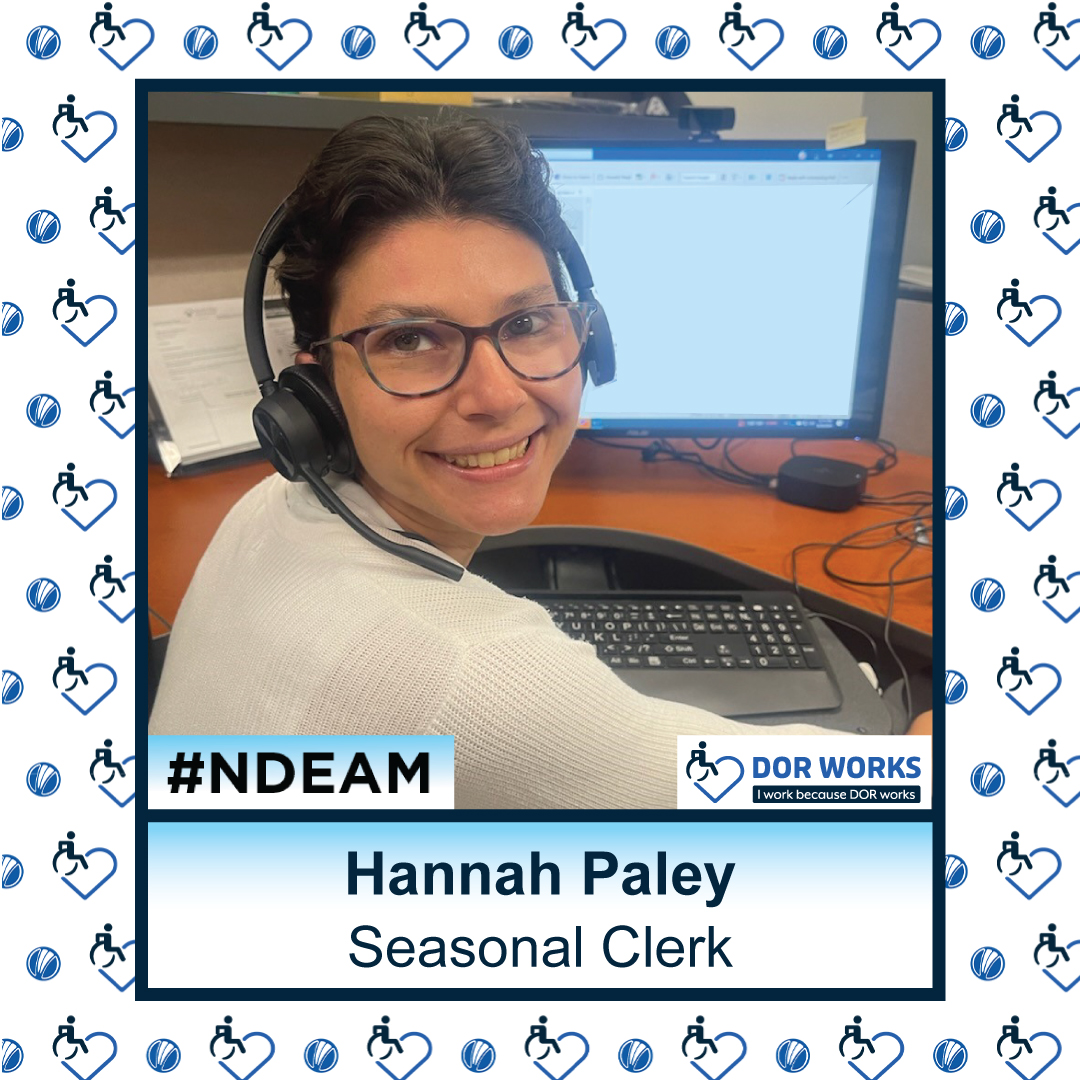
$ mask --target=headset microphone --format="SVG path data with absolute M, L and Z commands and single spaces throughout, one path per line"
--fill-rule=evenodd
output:
M 288 199 L 273 212 L 254 247 L 246 278 L 243 303 L 243 323 L 248 357 L 262 396 L 253 411 L 253 425 L 260 444 L 277 471 L 291 482 L 305 481 L 311 486 L 321 503 L 377 547 L 457 582 L 464 573 L 462 566 L 415 547 L 386 539 L 360 519 L 324 479 L 328 472 L 352 475 L 358 464 L 342 406 L 321 364 L 298 364 L 284 369 L 275 380 L 267 349 L 263 321 L 263 298 L 269 265 L 284 243 Z M 582 368 L 597 386 L 615 378 L 614 345 L 604 310 L 597 304 L 582 358 Z M 592 278 L 583 254 L 566 225 L 556 247 L 580 300 L 595 303 Z M 402 533 L 415 539 L 425 538 Z

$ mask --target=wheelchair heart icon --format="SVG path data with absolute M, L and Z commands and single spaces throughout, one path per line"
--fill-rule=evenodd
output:
M 942 34 L 940 26 L 935 22 L 927 18 L 914 19 L 909 25 L 909 30 L 921 24 L 928 24 L 936 33 L 936 39 L 925 50 L 909 63 L 902 59 L 892 47 L 887 47 L 886 52 L 909 72 L 940 44 Z
M 134 430 L 135 424 L 134 420 L 127 428 L 121 431 L 111 423 L 106 416 L 100 414 L 97 418 L 119 438 L 124 439 Z M 136 387 L 130 387 L 122 392 L 122 396 L 126 398 L 130 395 L 134 394 Z
M 1057 782 L 1053 780 L 1042 785 L 1043 789 L 1064 807 L 1068 808 L 1080 798 L 1080 777 L 1074 774 L 1072 786 L 1075 790 L 1073 794 L 1067 798 L 1062 796 L 1062 789 L 1054 787 Z M 1080 761 L 1080 754 L 1066 760 L 1066 765 L 1071 766 Z M 1065 791 L 1071 790 L 1066 787 Z
M 570 50 L 591 70 L 596 71 L 614 55 L 626 42 L 627 34 L 625 26 L 617 20 L 612 18 L 605 18 L 596 21 L 593 25 L 594 30 L 609 24 L 614 25 L 621 35 L 620 39 L 603 55 L 594 61 L 589 60 L 576 45 Z M 605 38 L 611 37 L 613 32 L 604 31 Z
M 719 1044 L 726 1038 L 732 1038 L 738 1041 L 741 1048 L 739 1054 L 719 1072 L 715 1074 L 709 1074 L 695 1059 L 690 1062 L 707 1080 L 721 1080 L 745 1058 L 747 1049 L 745 1040 L 737 1033 L 728 1031 L 717 1034 L 713 1039 L 719 1053 Z
M 113 1061 L 117 1053 L 117 1044 L 114 1038 L 107 1033 L 98 1031 L 87 1035 L 84 1040 L 88 1044 L 96 1038 L 106 1039 L 111 1045 L 111 1053 L 97 1064 L 93 1070 L 86 1075 L 75 1068 L 66 1060 L 61 1060 L 61 1064 L 78 1080 L 92 1080 L 109 1064 Z
M 122 247 L 115 243 L 105 230 L 99 230 L 98 235 L 105 241 L 118 253 L 122 255 L 127 253 L 131 249 L 135 242 L 134 236 Z M 129 212 L 126 220 L 129 231 L 134 232 L 134 226 L 132 223 L 132 216 Z M 122 207 L 122 211 L 126 213 L 130 211 L 136 207 L 136 203 L 133 202 Z M 117 228 L 115 223 L 110 230 Z
M 1043 967 L 1043 973 L 1049 978 L 1061 989 L 1065 992 L 1067 992 L 1080 983 L 1080 974 L 1077 974 L 1075 978 L 1069 983 L 1065 983 L 1058 979 L 1052 971 Z M 1066 948 L 1071 949 L 1080 944 L 1080 939 L 1074 941 L 1068 942 Z
M 118 863 L 115 854 L 107 849 L 98 847 L 87 850 L 84 854 L 89 865 L 91 855 L 101 853 L 107 856 L 111 861 L 111 869 L 103 876 L 86 892 L 77 887 L 69 877 L 65 876 L 61 880 L 73 891 L 84 900 L 88 899 L 110 879 L 116 872 Z
M 1054 666 L 1048 663 L 1038 663 L 1031 666 L 1028 670 L 1028 674 L 1033 676 L 1032 687 L 1028 692 L 1022 692 L 1026 699 L 1030 693 L 1039 693 L 1042 688 L 1048 684 L 1050 676 L 1040 676 L 1037 681 L 1040 685 L 1036 689 L 1034 673 L 1040 670 L 1050 670 L 1055 681 L 1053 687 L 1043 692 L 1043 696 L 1029 706 L 1016 696 L 1014 691 L 1007 691 L 1006 696 L 1029 717 L 1058 692 L 1062 683 L 1062 677 L 1060 671 Z
M 120 808 L 126 807 L 134 797 L 135 778 L 131 769 L 126 769 L 126 788 L 113 790 L 110 785 L 115 783 L 116 773 L 112 780 L 97 784 L 99 790 L 113 801 Z M 137 759 L 134 754 L 122 760 L 121 765 L 126 766 Z
M 1055 1053 L 1032 1074 L 1025 1073 L 1010 1061 L 1006 1059 L 1005 1063 L 1023 1080 L 1035 1080 L 1061 1056 L 1061 1044 L 1059 1039 L 1050 1032 L 1036 1032 L 1028 1038 L 1030 1044 L 1041 1038 L 1050 1038 L 1054 1043 L 1056 1048 Z
M 884 1031 L 875 1034 L 870 1041 L 875 1042 L 879 1039 L 886 1036 L 895 1040 L 898 1045 L 898 1049 L 894 1057 L 885 1064 L 877 1073 L 870 1075 L 866 1073 L 853 1061 L 849 1060 L 847 1064 L 866 1080 L 878 1080 L 901 1059 L 904 1053 L 904 1045 L 899 1036 L 891 1032 Z
M 63 329 L 84 347 L 88 346 L 116 320 L 117 314 L 117 306 L 111 298 L 103 295 L 94 295 L 87 298 L 82 302 L 88 306 L 95 300 L 105 300 L 111 307 L 111 317 L 88 338 L 84 338 L 77 333 L 67 323 L 60 323 Z
M 65 137 L 62 141 L 63 145 L 69 149 L 72 153 L 84 163 L 88 162 L 116 136 L 118 128 L 116 119 L 112 114 L 102 110 L 95 110 L 85 114 L 84 119 L 88 121 L 97 116 L 103 116 L 108 119 L 112 127 L 111 133 L 99 142 L 88 154 L 84 155 L 77 150 L 72 143 L 71 139 L 77 136 Z
M 581 1042 L 582 1049 L 578 1057 L 561 1072 L 553 1075 L 540 1061 L 533 1060 L 533 1064 L 551 1080 L 564 1080 L 589 1056 L 590 1048 L 584 1036 L 576 1032 L 564 1032 L 556 1038 L 559 1043 L 568 1038 L 575 1038 Z
M 432 1044 L 426 1035 L 418 1032 L 407 1032 L 398 1038 L 402 1045 L 410 1038 L 418 1038 L 424 1042 L 426 1049 L 422 1057 L 411 1065 L 405 1073 L 400 1076 L 387 1067 L 382 1061 L 377 1060 L 376 1064 L 393 1080 L 406 1080 L 430 1058 L 432 1051 Z
M 745 40 L 738 46 L 729 46 L 727 51 L 749 70 L 753 71 L 779 48 L 784 40 L 784 32 L 780 24 L 771 18 L 762 18 L 751 24 L 751 28 L 756 31 L 760 25 L 769 24 L 776 28 L 778 36 L 776 40 L 758 56 L 756 60 L 749 60 L 741 54 L 752 51 L 747 49 Z
M 1080 613 L 1080 589 L 1077 585 L 1071 585 L 1071 600 L 1067 600 L 1059 594 L 1056 605 L 1051 599 L 1043 599 L 1043 604 L 1063 622 L 1067 624 Z M 1075 579 L 1080 578 L 1080 570 L 1066 576 L 1066 582 L 1071 582 Z M 1071 610 L 1066 606 L 1064 612 L 1061 606 L 1071 602 Z
M 132 985 L 135 979 L 134 969 L 134 965 L 131 965 L 124 970 L 133 972 L 128 980 L 122 984 L 116 980 L 110 972 L 104 968 L 98 968 L 98 973 L 101 975 L 119 991 L 124 992 Z M 130 964 L 130 957 L 129 948 L 135 944 L 137 940 L 133 939 L 123 943 L 122 948 L 125 953 L 125 959 L 124 963 Z
M 428 52 L 437 56 L 440 50 L 437 46 L 433 48 L 430 40 L 422 47 L 413 46 L 413 51 L 434 70 L 439 70 L 465 48 L 471 38 L 466 24 L 455 18 L 447 18 L 436 24 L 436 28 L 441 31 L 443 27 L 452 24 L 460 27 L 463 37 L 459 43 L 444 54 L 441 60 L 432 59 Z M 441 40 L 437 44 L 445 49 L 449 43 Z
M 102 478 L 95 478 L 82 486 L 88 490 L 96 485 L 102 485 L 108 488 L 112 496 L 111 500 L 104 508 L 99 510 L 89 521 L 85 522 L 79 517 L 74 514 L 66 507 L 61 507 L 61 511 L 83 531 L 87 531 L 115 506 L 117 501 L 117 490 L 111 482 Z M 88 498 L 87 503 L 91 503 L 90 509 L 94 506 Z
M 246 1073 L 238 1074 L 224 1061 L 219 1060 L 218 1064 L 236 1080 L 249 1080 L 274 1056 L 276 1048 L 274 1043 L 270 1036 L 263 1032 L 253 1031 L 243 1036 L 241 1041 L 247 1043 L 251 1038 L 258 1037 L 265 1040 L 268 1045 L 268 1049 L 263 1057 L 250 1069 Z
M 149 33 L 149 39 L 125 60 L 121 63 L 113 53 L 119 53 L 123 50 L 116 48 L 117 44 L 114 40 L 109 47 L 99 47 L 98 51 L 109 60 L 120 70 L 124 70 L 150 48 L 156 38 L 152 25 L 140 18 L 133 18 L 121 24 L 125 31 L 134 24 L 141 24 Z M 130 40 L 120 43 L 131 47 Z
M 717 803 L 743 779 L 745 772 L 742 762 L 737 758 L 731 755 L 724 755 L 714 760 L 713 764 L 719 766 L 721 762 L 733 761 L 738 770 L 738 775 L 715 796 L 700 780 L 695 781 L 695 785 L 713 804 Z M 730 767 L 724 770 L 727 775 L 734 771 Z M 719 783 L 719 768 L 716 779 Z
M 67 691 L 62 691 L 62 695 L 66 701 L 84 716 L 88 715 L 115 690 L 118 681 L 116 672 L 110 665 L 100 662 L 87 665 L 83 672 L 88 678 L 86 686 L 76 691 L 82 699 L 86 693 L 94 693 L 93 684 L 102 682 L 101 677 L 90 678 L 90 673 L 97 669 L 102 669 L 111 675 L 111 683 L 107 688 L 100 692 L 96 698 L 86 704 L 82 704 Z
M 1011 333 L 1028 347 L 1032 346 L 1037 342 L 1052 328 L 1060 321 L 1062 311 L 1060 303 L 1053 297 L 1046 295 L 1032 296 L 1028 302 L 1032 305 L 1041 300 L 1048 300 L 1056 307 L 1056 315 L 1040 330 L 1033 337 L 1029 338 L 1022 334 L 1010 323 L 1005 323 L 1006 327 Z
M 296 23 L 306 32 L 306 40 L 301 44 L 289 55 L 280 62 L 274 60 L 262 45 L 256 48 L 257 52 L 278 71 L 282 70 L 310 45 L 313 35 L 310 25 L 300 18 L 290 18 L 282 21 L 279 25 L 279 30 Z
M 1054 114 L 1045 110 L 1030 113 L 1028 119 L 1033 120 L 1037 117 L 1046 116 L 1050 117 L 1056 125 L 1056 132 L 1048 138 L 1029 155 L 1022 151 L 1017 144 L 1017 140 L 1010 139 L 1006 140 L 1009 147 L 1028 163 L 1032 162 L 1060 136 L 1062 129 L 1061 119 Z M 1028 138 L 1038 138 L 1033 133 Z M 1023 134 L 1017 138 L 1024 139 Z M 1039 124 L 1040 128 L 1044 126 Z
M 1044 853 L 1052 856 L 1056 863 L 1055 869 L 1042 879 L 1040 883 L 1030 892 L 1022 887 L 1011 875 L 1005 879 L 1010 884 L 1027 899 L 1031 899 L 1044 889 L 1062 870 L 1062 860 L 1058 853 L 1048 848 L 1043 847 L 1033 849 L 1027 853 L 1029 857 Z
M 1061 504 L 1062 494 L 1060 487 L 1053 481 L 1045 478 L 1041 478 L 1031 482 L 1028 486 L 1030 490 L 1042 486 L 1046 486 L 1052 489 L 1055 494 L 1054 501 L 1037 515 L 1033 520 L 1029 520 L 1027 516 L 1030 512 L 1029 506 L 1037 511 L 1044 502 L 1042 498 L 1037 500 L 1033 498 L 1026 507 L 1022 507 L 1025 516 L 1016 513 L 1012 507 L 1006 507 L 1006 512 L 1029 532 L 1035 528 L 1053 512 Z M 1040 492 L 1040 496 L 1047 494 Z
M 130 618 L 134 611 L 134 599 L 129 592 L 128 596 L 133 605 L 122 615 L 108 602 L 104 599 L 98 600 L 99 605 L 111 614 L 116 620 L 122 624 Z M 123 575 L 121 580 L 126 582 L 135 576 L 135 570 Z

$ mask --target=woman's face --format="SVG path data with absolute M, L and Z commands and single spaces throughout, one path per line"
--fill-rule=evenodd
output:
M 424 398 L 399 398 L 384 392 L 371 380 L 351 345 L 334 343 L 334 384 L 345 411 L 368 491 L 403 528 L 420 534 L 465 565 L 484 536 L 508 533 L 528 525 L 539 513 L 554 469 L 568 447 L 577 423 L 583 381 L 577 368 L 554 380 L 539 382 L 524 381 L 508 369 L 489 339 L 478 339 L 462 376 L 450 388 Z M 328 337 L 371 324 L 421 314 L 472 326 L 486 325 L 520 308 L 559 300 L 541 247 L 522 233 L 484 220 L 412 221 L 393 227 L 344 265 L 336 280 L 337 298 L 332 310 Z M 446 460 L 515 446 L 528 438 L 525 456 L 488 467 L 460 465 Z

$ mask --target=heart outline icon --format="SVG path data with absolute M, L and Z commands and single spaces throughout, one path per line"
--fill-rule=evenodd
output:
M 1060 136 L 1062 129 L 1061 119 L 1051 112 L 1044 110 L 1040 110 L 1030 114 L 1029 119 L 1044 115 L 1050 116 L 1054 120 L 1057 125 L 1057 130 L 1055 134 L 1040 147 L 1030 156 L 1021 151 L 1011 140 L 1007 140 L 1007 145 L 1028 163 L 1032 162 L 1048 147 Z
M 63 329 L 84 347 L 87 347 L 116 320 L 118 309 L 114 301 L 106 296 L 98 294 L 86 298 L 84 303 L 88 305 L 95 300 L 106 300 L 112 307 L 112 317 L 88 339 L 84 340 L 65 323 L 60 324 Z
M 714 760 L 714 764 L 718 766 L 721 761 L 733 760 L 739 767 L 739 776 L 718 795 L 713 797 L 707 789 L 703 787 L 700 781 L 695 781 L 694 784 L 715 805 L 743 779 L 745 774 L 745 769 L 741 761 L 732 755 L 724 755 Z
M 1047 55 L 1065 71 L 1070 70 L 1075 63 L 1080 59 L 1080 51 L 1067 65 L 1058 59 L 1057 56 L 1052 53 L 1048 47 L 1044 46 L 1041 50 Z M 1071 21 L 1066 24 L 1066 28 L 1070 28 L 1080 23 L 1080 18 Z
M 122 433 L 111 424 L 105 416 L 98 416 L 99 421 L 111 430 L 118 438 L 123 439 L 127 437 L 135 427 L 135 421 Z M 136 388 L 134 386 L 123 391 L 121 396 L 126 397 L 134 392 Z
M 87 489 L 96 484 L 103 484 L 109 487 L 112 493 L 112 501 L 85 525 L 65 507 L 60 507 L 61 511 L 85 533 L 116 505 L 118 495 L 115 486 L 110 482 L 102 478 L 95 478 L 82 486 Z
M 440 62 L 436 63 L 429 58 L 417 47 L 413 46 L 413 51 L 434 70 L 440 70 L 467 45 L 470 39 L 470 33 L 467 26 L 457 18 L 447 18 L 436 24 L 436 28 L 440 29 L 445 25 L 453 23 L 461 27 L 465 33 L 464 40 Z
M 1043 968 L 1043 973 L 1048 977 L 1065 992 L 1069 991 L 1080 982 L 1080 974 L 1078 974 L 1074 980 L 1067 985 L 1063 983 L 1047 968 Z M 1066 948 L 1071 949 L 1080 944 L 1080 939 L 1074 941 L 1068 942 Z
M 298 18 L 289 18 L 279 23 L 279 29 L 293 23 L 298 23 L 304 27 L 307 32 L 307 40 L 294 52 L 280 64 L 274 61 L 264 50 L 261 46 L 256 48 L 257 52 L 274 67 L 280 72 L 311 44 L 313 37 L 312 27 L 303 20 Z
M 268 1055 L 247 1073 L 241 1076 L 234 1071 L 223 1061 L 216 1062 L 236 1080 L 249 1080 L 275 1055 L 276 1049 L 274 1042 L 268 1034 L 258 1031 L 252 1031 L 241 1037 L 244 1042 L 255 1036 L 259 1036 L 265 1039 L 269 1044 L 270 1049 Z
M 1023 1080 L 1035 1080 L 1060 1057 L 1061 1051 L 1061 1042 L 1052 1033 L 1046 1032 L 1036 1032 L 1029 1037 L 1029 1043 L 1043 1036 L 1051 1038 L 1055 1042 L 1057 1049 L 1056 1054 L 1038 1070 L 1033 1075 L 1029 1076 L 1016 1067 L 1011 1061 L 1007 1060 L 1004 1062 Z
M 1062 682 L 1061 672 L 1053 665 L 1048 663 L 1038 663 L 1031 666 L 1029 673 L 1043 668 L 1047 668 L 1054 672 L 1057 680 L 1056 685 L 1035 704 L 1030 709 L 1021 703 L 1014 695 L 1012 691 L 1006 692 L 1006 696 L 1029 717 L 1058 692 Z
M 1077 604 L 1072 613 L 1067 616 L 1063 615 L 1049 599 L 1045 599 L 1041 602 L 1063 622 L 1067 624 L 1080 613 L 1080 600 L 1077 600 Z M 1075 578 L 1080 577 L 1080 571 L 1076 571 L 1066 576 L 1065 580 L 1070 581 Z M 1076 426 L 1080 427 L 1080 423 Z
M 892 1032 L 884 1031 L 875 1034 L 870 1041 L 874 1041 L 884 1036 L 889 1036 L 895 1039 L 899 1046 L 899 1051 L 894 1058 L 887 1063 L 880 1071 L 872 1076 L 869 1076 L 852 1061 L 846 1063 L 857 1072 L 866 1080 L 877 1080 L 903 1057 L 904 1051 L 904 1045 L 899 1036 Z
M 99 605 L 111 614 L 116 620 L 122 624 L 128 620 L 135 610 L 134 606 L 123 616 L 119 615 L 105 599 L 98 600 Z M 135 576 L 135 571 L 131 571 L 122 576 L 121 580 L 126 581 L 130 578 Z
M 1030 341 L 1026 338 L 1009 323 L 1005 324 L 1007 328 L 1022 342 L 1028 347 L 1032 346 L 1044 336 L 1046 332 L 1060 321 L 1062 311 L 1060 303 L 1054 298 L 1045 294 L 1041 294 L 1030 298 L 1029 304 L 1042 299 L 1050 300 L 1055 306 L 1057 310 L 1056 317 L 1036 335 Z
M 1033 890 L 1029 893 L 1024 889 L 1011 877 L 1006 877 L 1007 882 L 1011 885 L 1027 899 L 1030 900 L 1040 892 L 1062 871 L 1062 861 L 1060 856 L 1057 852 L 1045 847 L 1033 849 L 1028 853 L 1029 857 L 1036 854 L 1045 852 L 1053 856 L 1057 864 L 1056 869 Z
M 132 18 L 121 24 L 124 29 L 136 22 L 147 27 L 150 32 L 150 37 L 146 44 L 132 55 L 125 63 L 121 64 L 103 47 L 99 47 L 98 51 L 117 67 L 120 71 L 124 71 L 128 67 L 152 45 L 155 39 L 155 33 L 153 27 L 147 22 L 140 18 Z
M 623 47 L 627 39 L 627 32 L 625 26 L 615 18 L 602 18 L 593 24 L 594 29 L 604 24 L 611 23 L 619 27 L 622 35 L 621 40 L 613 48 L 594 64 L 584 57 L 576 46 L 571 48 L 572 52 L 594 72 Z
M 127 253 L 135 243 L 135 237 L 130 241 L 126 247 L 122 248 L 116 245 L 104 231 L 99 230 L 98 235 L 104 240 L 120 254 L 122 255 Z M 137 203 L 133 202 L 122 207 L 122 211 L 126 211 L 135 207 Z
M 111 121 L 113 130 L 109 136 L 87 155 L 83 155 L 71 145 L 67 138 L 63 139 L 62 143 L 80 160 L 84 163 L 88 162 L 116 136 L 118 129 L 117 119 L 110 113 L 103 110 L 94 110 L 86 114 L 84 118 L 88 120 L 92 117 L 99 115 L 105 116 Z
M 112 867 L 109 872 L 94 885 L 88 892 L 84 892 L 75 885 L 66 875 L 61 880 L 79 896 L 86 901 L 115 874 L 118 866 L 115 854 L 106 848 L 96 847 L 88 850 L 83 854 L 87 857 L 98 852 L 108 855 L 112 861 Z
M 1043 415 L 1042 419 L 1057 432 L 1063 439 L 1068 439 L 1080 429 L 1080 421 L 1072 428 L 1067 433 L 1056 425 L 1049 416 Z M 1074 394 L 1080 392 L 1080 386 L 1073 388 L 1066 392 L 1066 397 L 1070 397 Z
M 1061 798 L 1048 784 L 1044 783 L 1041 787 L 1057 800 L 1063 807 L 1067 808 L 1080 798 L 1080 789 L 1067 801 Z M 1080 762 L 1080 755 L 1077 755 L 1072 758 L 1066 760 L 1066 764 L 1071 765 L 1075 762 Z
M 130 803 L 134 797 L 134 791 L 125 799 L 122 802 L 114 796 L 110 790 L 103 784 L 98 784 L 98 788 L 114 802 L 120 808 L 126 807 Z M 121 764 L 126 765 L 135 760 L 137 756 L 133 754 L 122 760 Z
M 1069 255 L 1080 243 L 1080 237 L 1067 248 L 1064 247 L 1051 235 L 1049 230 L 1043 230 L 1042 235 L 1064 254 Z M 1066 206 L 1066 211 L 1073 211 L 1080 207 L 1080 202 Z
M 1011 507 L 1006 507 L 1006 512 L 1029 532 L 1035 528 L 1059 506 L 1062 500 L 1061 488 L 1053 481 L 1045 478 L 1041 478 L 1031 482 L 1028 489 L 1041 485 L 1048 485 L 1053 487 L 1056 493 L 1056 501 L 1030 524 L 1016 514 Z
M 375 1061 L 383 1071 L 394 1080 L 406 1080 L 422 1065 L 432 1056 L 432 1045 L 430 1039 L 422 1033 L 413 1031 L 404 1033 L 398 1040 L 402 1043 L 410 1037 L 420 1037 L 426 1044 L 427 1050 L 424 1056 L 407 1070 L 403 1076 L 399 1077 L 381 1061 Z
M 780 47 L 784 40 L 784 32 L 782 26 L 772 18 L 762 18 L 752 23 L 750 28 L 755 29 L 762 24 L 770 24 L 776 27 L 779 32 L 779 38 L 774 45 L 759 57 L 757 61 L 750 63 L 737 53 L 734 47 L 727 47 L 727 51 L 749 70 L 754 70 Z
M 541 1070 L 551 1080 L 564 1080 L 588 1057 L 590 1050 L 589 1044 L 586 1038 L 578 1032 L 568 1031 L 556 1037 L 559 1043 L 565 1038 L 573 1036 L 581 1040 L 584 1050 L 580 1057 L 573 1062 L 567 1069 L 557 1076 L 553 1074 L 538 1061 L 533 1061 L 534 1066 Z
M 908 24 L 909 29 L 922 23 L 928 23 L 937 31 L 937 40 L 909 64 L 902 60 L 894 51 L 892 47 L 887 47 L 885 51 L 890 55 L 909 72 L 940 44 L 942 33 L 940 26 L 930 18 L 918 18 Z
M 135 974 L 122 986 L 114 980 L 108 972 L 102 968 L 98 968 L 98 973 L 107 979 L 118 991 L 123 992 L 127 990 L 133 983 L 135 979 Z M 136 943 L 136 939 L 122 943 L 122 949 L 127 949 L 132 945 Z
M 705 1071 L 696 1061 L 692 1060 L 691 1064 L 708 1080 L 721 1080 L 745 1058 L 747 1050 L 745 1039 L 740 1035 L 732 1031 L 726 1031 L 713 1036 L 713 1042 L 717 1043 L 726 1037 L 734 1037 L 740 1042 L 742 1049 L 740 1054 L 719 1073 L 713 1076 Z
M 109 1040 L 112 1045 L 112 1052 L 110 1056 L 93 1070 L 88 1076 L 84 1076 L 73 1067 L 65 1060 L 60 1061 L 68 1071 L 79 1080 L 92 1080 L 104 1068 L 115 1059 L 117 1052 L 117 1044 L 114 1038 L 106 1032 L 96 1031 L 87 1035 L 84 1041 L 88 1043 L 96 1037 L 103 1037 Z
M 67 691 L 62 691 L 62 697 L 85 717 L 114 691 L 118 681 L 117 674 L 111 666 L 102 662 L 96 662 L 87 666 L 83 671 L 87 673 L 97 668 L 104 668 L 112 674 L 112 685 L 85 709 L 69 696 Z

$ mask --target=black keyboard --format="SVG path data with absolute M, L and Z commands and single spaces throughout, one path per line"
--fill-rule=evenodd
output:
M 687 702 L 731 717 L 831 710 L 842 704 L 839 692 L 817 634 L 794 593 L 770 592 L 657 594 L 616 592 L 584 595 L 529 592 L 529 596 L 547 608 L 557 626 L 572 638 L 592 643 L 600 659 L 643 694 Z

